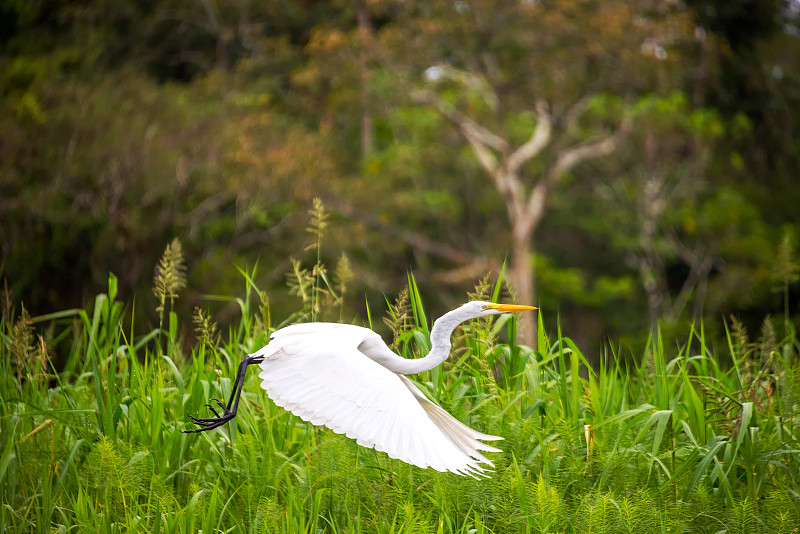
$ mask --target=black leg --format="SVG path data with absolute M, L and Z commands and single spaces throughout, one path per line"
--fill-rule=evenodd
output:
M 241 394 L 248 366 L 259 364 L 263 361 L 262 357 L 247 356 L 240 364 L 238 368 L 231 395 L 226 405 L 222 403 L 219 399 L 210 398 L 222 411 L 221 415 L 217 412 L 211 404 L 205 404 L 215 416 L 214 418 L 197 418 L 189 416 L 192 421 L 201 428 L 192 429 L 182 431 L 185 433 L 196 433 L 214 429 L 224 424 L 233 419 L 236 415 Z

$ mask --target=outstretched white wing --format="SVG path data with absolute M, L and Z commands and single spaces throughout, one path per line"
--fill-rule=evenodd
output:
M 274 333 L 269 344 L 253 355 L 265 358 L 261 365 L 262 386 L 274 402 L 305 420 L 317 425 L 323 425 L 356 440 L 358 444 L 385 452 L 392 457 L 420 467 L 476 476 L 485 470 L 479 464 L 493 464 L 478 451 L 500 451 L 479 441 L 501 438 L 480 433 L 464 425 L 425 397 L 408 379 L 389 370 L 369 358 L 358 349 L 359 345 L 375 333 L 367 329 L 351 325 L 308 323 L 287 327 Z

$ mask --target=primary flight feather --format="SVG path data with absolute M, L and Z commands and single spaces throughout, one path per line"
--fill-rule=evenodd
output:
M 208 404 L 215 418 L 190 418 L 200 427 L 184 432 L 199 432 L 216 428 L 235 417 L 247 367 L 259 364 L 261 385 L 275 404 L 316 425 L 323 425 L 356 440 L 358 444 L 385 452 L 389 456 L 423 468 L 430 467 L 439 471 L 475 475 L 484 471 L 480 464 L 493 465 L 480 451 L 500 452 L 479 440 L 497 440 L 502 438 L 477 432 L 460 422 L 424 396 L 404 375 L 420 373 L 438 366 L 449 356 L 451 334 L 457 325 L 469 319 L 499 313 L 536 309 L 535 307 L 472 301 L 439 317 L 431 331 L 431 352 L 419 360 L 402 358 L 393 352 L 374 331 L 358 326 L 332 323 L 309 323 L 292 325 L 274 332 L 269 343 L 243 360 L 239 367 L 231 396 L 226 405 L 214 399 L 222 414 Z

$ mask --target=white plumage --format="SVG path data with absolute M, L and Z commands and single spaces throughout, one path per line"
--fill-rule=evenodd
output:
M 273 333 L 269 344 L 245 358 L 239 367 L 231 396 L 226 405 L 213 398 L 222 415 L 210 404 L 206 405 L 215 414 L 214 418 L 191 418 L 199 427 L 184 432 L 200 432 L 219 427 L 235 417 L 248 365 L 260 365 L 261 385 L 275 404 L 316 425 L 322 425 L 356 440 L 359 445 L 374 448 L 402 461 L 424 468 L 430 467 L 439 471 L 478 476 L 493 463 L 479 451 L 501 452 L 479 440 L 498 440 L 503 438 L 475 431 L 457 420 L 431 401 L 403 375 L 420 373 L 438 366 L 449 356 L 451 333 L 459 323 L 472 318 L 498 313 L 537 309 L 533 307 L 473 301 L 445 314 L 435 322 L 431 331 L 431 351 L 427 356 L 417 359 L 405 359 L 392 352 L 376 333 L 358 326 L 328 323 L 311 323 L 288 326 Z
M 392 457 L 420 467 L 463 474 L 475 474 L 483 471 L 479 463 L 493 464 L 478 451 L 500 451 L 477 440 L 498 440 L 503 438 L 483 434 L 467 427 L 429 400 L 407 379 L 370 359 L 358 348 L 367 339 L 380 337 L 370 330 L 353 325 L 310 323 L 290 326 L 275 332 L 270 343 L 252 356 L 265 358 L 261 365 L 261 384 L 275 404 L 316 425 L 322 425 L 356 440 L 359 445 L 374 448 Z

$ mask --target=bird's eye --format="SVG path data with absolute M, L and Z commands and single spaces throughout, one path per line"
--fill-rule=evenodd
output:
M 482 308 L 483 310 L 487 310 L 491 308 L 491 306 L 489 305 L 483 305 Z

